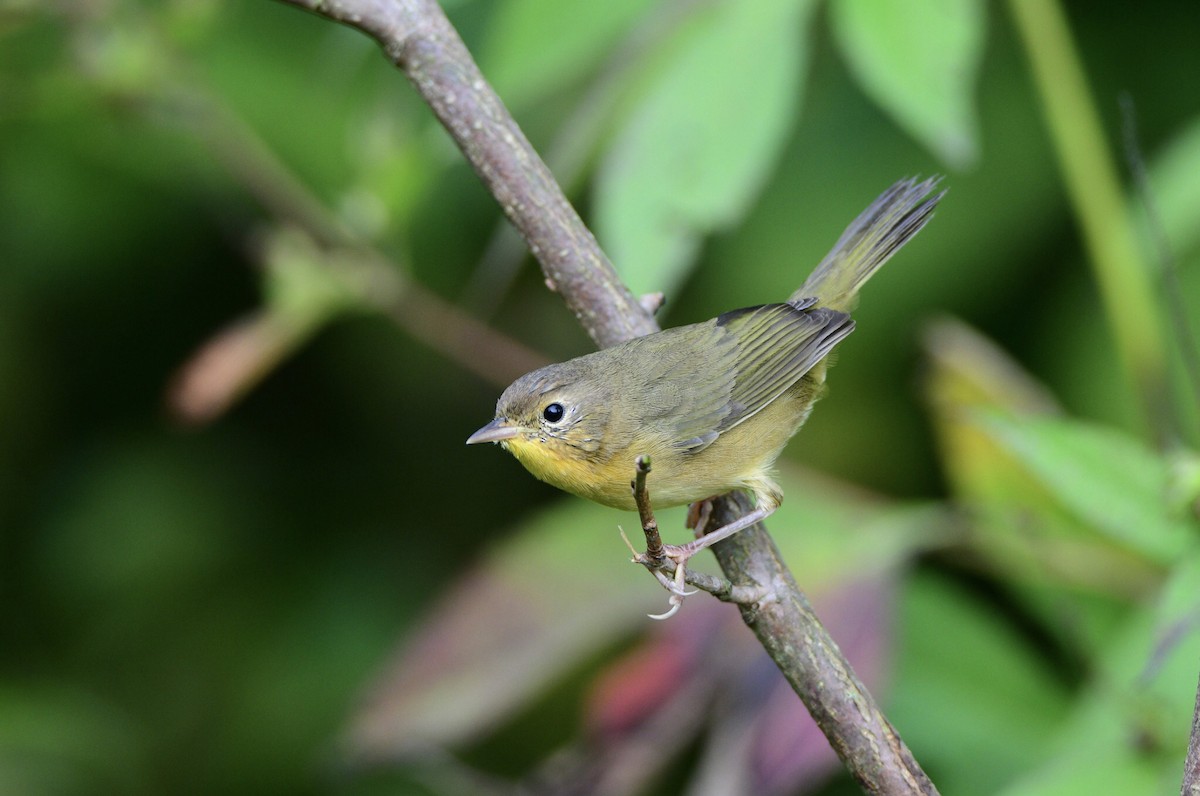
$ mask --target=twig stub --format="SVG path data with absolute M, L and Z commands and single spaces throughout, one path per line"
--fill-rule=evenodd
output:
M 654 514 L 646 484 L 647 478 L 652 469 L 651 458 L 646 455 L 638 455 L 635 460 L 635 479 L 631 484 L 647 546 L 645 554 L 647 566 L 653 569 L 661 567 L 665 561 L 665 550 Z

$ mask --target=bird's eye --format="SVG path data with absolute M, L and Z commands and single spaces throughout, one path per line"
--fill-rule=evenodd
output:
M 556 423 L 562 420 L 565 415 L 565 410 L 561 403 L 555 402 L 546 406 L 543 411 L 543 417 L 549 422 Z

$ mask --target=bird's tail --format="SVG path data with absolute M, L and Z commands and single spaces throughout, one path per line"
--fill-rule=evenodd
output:
M 896 183 L 881 195 L 849 225 L 833 248 L 789 300 L 792 304 L 816 297 L 818 305 L 844 311 L 852 309 L 856 302 L 859 289 L 886 261 L 927 223 L 944 191 L 935 192 L 941 177 L 935 177 L 918 182 L 914 177 Z

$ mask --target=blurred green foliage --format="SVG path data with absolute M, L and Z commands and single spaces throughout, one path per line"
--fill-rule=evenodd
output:
M 527 776 L 578 730 L 570 750 L 595 754 L 596 717 L 614 717 L 582 696 L 620 654 L 656 649 L 655 665 L 726 666 L 709 651 L 683 654 L 687 635 L 651 636 L 640 611 L 661 609 L 655 585 L 629 566 L 612 526 L 629 518 L 548 491 L 501 453 L 464 448 L 503 385 L 474 374 L 520 371 L 518 353 L 480 365 L 484 343 L 507 335 L 550 360 L 584 353 L 590 345 L 504 228 L 498 210 L 402 77 L 364 36 L 280 3 L 115 0 L 0 6 L 0 793 L 492 793 L 499 778 Z M 1159 227 L 1178 269 L 1176 318 L 1166 300 L 1134 321 L 1163 329 L 1171 371 L 1154 424 L 1174 436 L 1153 439 L 1104 312 L 1009 6 L 973 0 L 921 0 L 888 15 L 860 1 L 461 0 L 445 4 L 472 51 L 637 291 L 666 290 L 665 326 L 787 296 L 870 199 L 900 176 L 941 172 L 950 191 L 933 223 L 870 284 L 824 400 L 785 456 L 863 490 L 788 471 L 788 500 L 772 528 L 804 584 L 836 614 L 865 617 L 869 643 L 843 642 L 866 657 L 894 721 L 944 793 L 1150 793 L 1177 789 L 1200 659 L 1197 589 L 1200 398 L 1187 374 L 1185 339 L 1200 323 L 1200 96 L 1189 88 L 1200 67 L 1200 5 L 1072 2 L 1065 9 L 1109 146 L 1107 167 L 1121 172 L 1119 92 L 1132 98 L 1155 211 L 1125 196 L 1143 260 L 1157 266 Z M 771 735 L 767 703 L 755 724 L 729 705 L 662 739 L 664 769 L 645 774 L 648 792 L 676 793 L 717 776 L 705 760 L 763 773 L 764 760 L 700 738 L 731 726 Z M 766 671 L 749 656 L 731 676 L 674 679 L 718 702 Z M 823 785 L 832 769 L 775 763 L 775 793 Z M 347 762 L 370 721 L 386 767 Z M 493 327 L 487 333 L 429 309 L 438 296 Z M 844 591 L 858 577 L 885 596 L 859 610 Z M 629 748 L 613 741 L 600 769 L 624 772 Z M 201 390 L 219 418 L 186 411 Z M 390 689 L 399 670 L 424 701 Z M 823 793 L 853 792 L 835 776 Z M 979 332 L 931 318 L 961 317 Z

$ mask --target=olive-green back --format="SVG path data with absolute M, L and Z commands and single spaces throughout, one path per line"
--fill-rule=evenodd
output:
M 623 361 L 612 363 L 622 370 L 653 362 L 653 377 L 627 392 L 627 398 L 640 406 L 633 416 L 642 418 L 677 447 L 693 451 L 703 450 L 725 431 L 750 418 L 795 384 L 854 329 L 848 315 L 828 308 L 775 304 L 736 310 L 709 321 L 672 329 L 607 350 Z

